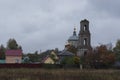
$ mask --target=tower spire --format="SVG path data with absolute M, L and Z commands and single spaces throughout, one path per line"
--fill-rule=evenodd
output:
M 74 28 L 73 35 L 76 36 L 76 27 L 74 23 Z

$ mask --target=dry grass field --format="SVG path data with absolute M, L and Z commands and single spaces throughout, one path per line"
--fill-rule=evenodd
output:
M 73 70 L 67 69 L 68 70 L 62 69 L 29 69 L 25 68 L 15 69 L 6 69 L 2 68 L 4 69 L 0 69 L 0 80 L 120 80 L 120 70 L 87 70 L 71 69 Z

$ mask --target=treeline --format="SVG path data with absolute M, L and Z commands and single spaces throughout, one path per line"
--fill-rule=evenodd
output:
M 76 64 L 81 64 L 84 66 L 82 67 L 89 68 L 108 68 L 115 67 L 115 66 L 120 68 L 120 40 L 117 40 L 116 45 L 115 43 L 115 47 L 113 47 L 111 43 L 106 45 L 104 44 L 100 44 L 99 46 L 95 47 L 88 53 L 83 56 L 79 57 L 77 57 L 77 56 L 73 58 L 74 62 L 76 62 Z M 73 52 L 76 56 L 77 52 L 77 48 L 76 48 L 72 46 L 68 48 L 68 51 Z M 70 61 L 68 62 L 74 63 L 71 61 L 66 59 L 65 62 Z
M 91 56 L 89 53 L 86 57 L 85 55 L 85 62 L 90 64 L 90 65 L 95 67 L 100 66 L 104 68 L 104 67 L 109 68 L 107 67 L 118 66 L 120 67 L 120 40 L 117 40 L 115 47 L 112 47 L 112 44 L 104 45 L 97 46 L 96 49 L 95 47 L 91 53 Z M 116 64 L 117 63 L 119 64 Z
M 69 64 L 82 64 L 86 67 L 92 67 L 94 68 L 99 66 L 104 67 L 109 67 L 114 65 L 112 64 L 116 64 L 114 63 L 119 62 L 120 64 L 120 40 L 117 40 L 115 47 L 114 47 L 110 44 L 106 45 L 102 44 L 98 46 L 93 48 L 92 51 L 91 51 L 87 54 L 83 56 L 79 57 L 75 54 L 77 54 L 77 48 L 73 47 L 74 46 L 69 47 L 68 51 L 73 53 L 76 55 L 71 58 L 68 58 L 70 57 L 64 58 L 64 60 L 60 63 L 64 65 Z M 36 51 L 33 53 L 23 53 L 23 57 L 24 63 L 39 63 L 48 55 L 50 55 L 51 51 L 53 51 L 57 54 L 56 55 L 60 53 L 62 51 L 57 50 L 59 49 L 58 48 L 51 50 L 47 50 L 44 52 L 40 53 L 37 51 Z M 8 49 L 14 49 L 12 50 L 21 49 L 22 51 L 22 48 L 17 42 L 15 39 L 9 39 L 7 43 L 7 45 L 5 48 L 2 44 L 0 47 L 0 60 L 5 60 L 5 51 Z

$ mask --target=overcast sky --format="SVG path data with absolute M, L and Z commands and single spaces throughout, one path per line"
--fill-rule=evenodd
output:
M 60 50 L 64 49 L 64 46 L 68 38 L 72 35 L 73 31 L 74 25 L 75 24 L 77 28 L 77 33 L 79 32 L 80 28 L 80 21 L 84 19 L 88 19 L 90 23 L 91 40 L 92 46 L 95 46 L 101 44 L 106 44 L 111 42 L 114 45 L 116 43 L 117 39 L 120 39 L 120 0 L 0 0 L 0 44 L 2 44 L 6 47 L 7 42 L 10 38 L 14 38 L 22 47 L 23 48 L 23 52 L 27 53 L 30 52 L 35 52 L 36 50 L 40 51 L 40 50 L 44 51 L 48 49 L 50 49 L 59 48 Z

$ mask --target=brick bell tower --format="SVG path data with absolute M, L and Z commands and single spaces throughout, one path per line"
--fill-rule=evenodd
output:
M 89 21 L 85 19 L 81 21 L 80 24 L 80 30 L 78 36 L 79 37 L 78 40 L 78 51 L 77 55 L 80 56 L 85 56 L 91 49 L 92 51 L 91 42 L 91 35 L 89 29 Z

